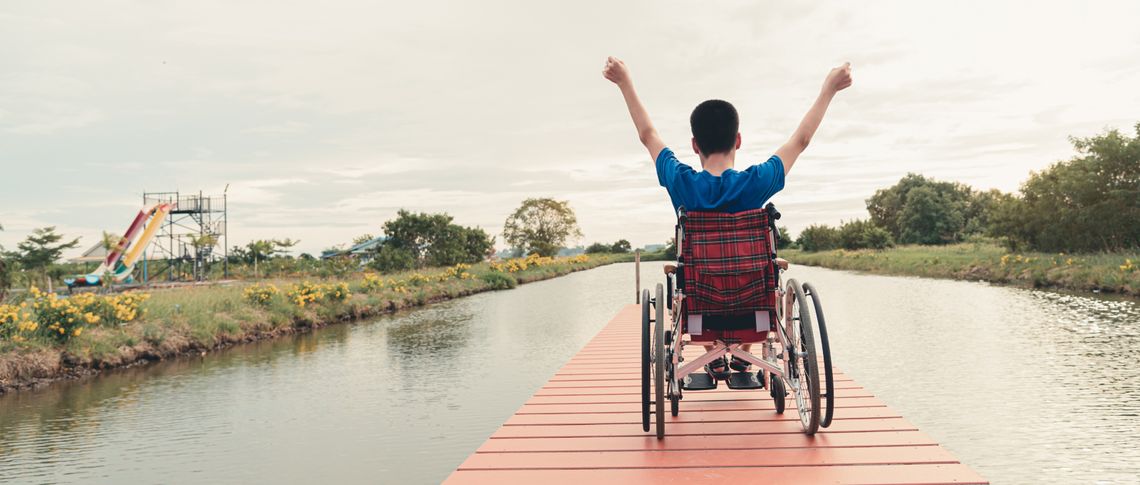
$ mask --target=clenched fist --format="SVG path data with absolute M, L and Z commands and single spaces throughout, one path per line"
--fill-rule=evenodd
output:
M 617 85 L 621 86 L 629 82 L 630 78 L 628 69 L 623 61 L 615 57 L 609 56 L 602 72 L 604 77 Z
M 823 88 L 824 92 L 836 93 L 852 85 L 851 67 L 849 61 L 840 66 L 832 69 L 826 77 Z

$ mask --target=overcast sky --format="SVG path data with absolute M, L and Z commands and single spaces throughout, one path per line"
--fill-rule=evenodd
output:
M 628 238 L 635 246 L 665 241 L 672 232 L 672 212 L 615 87 L 599 74 L 607 54 L 623 57 L 660 132 L 685 162 L 700 165 L 689 147 L 688 113 L 708 97 L 730 100 L 740 111 L 743 145 L 737 168 L 763 160 L 789 135 L 815 96 L 829 67 L 852 61 L 855 85 L 837 98 L 812 144 L 775 198 L 793 232 L 808 225 L 866 216 L 864 199 L 909 172 L 1013 191 L 1029 172 L 1074 155 L 1066 137 L 1094 135 L 1106 128 L 1130 129 L 1140 118 L 1140 2 L 937 2 L 842 2 L 791 6 L 789 2 L 281 1 L 11 1 L 0 4 L 0 242 L 10 249 L 33 228 L 52 224 L 89 246 L 103 230 L 122 233 L 139 207 L 143 190 L 220 191 L 230 183 L 230 244 L 274 236 L 301 239 L 300 250 L 314 252 L 378 228 L 399 209 L 451 213 L 458 222 L 498 234 L 507 215 L 526 197 L 548 196 L 571 201 L 588 242 Z

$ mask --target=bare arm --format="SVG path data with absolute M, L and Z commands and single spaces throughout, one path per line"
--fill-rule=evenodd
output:
M 609 57 L 603 71 L 603 76 L 618 86 L 624 98 L 631 117 L 637 130 L 640 141 L 650 153 L 650 157 L 655 159 L 665 147 L 664 143 L 650 119 L 649 115 L 638 96 L 631 80 L 628 69 L 622 61 L 614 57 Z
M 783 162 L 785 175 L 789 172 L 800 154 L 806 149 L 818 128 L 831 101 L 839 91 L 848 87 L 852 84 L 850 63 L 845 63 L 844 65 L 833 69 L 829 72 L 819 95 L 789 140 L 775 152 Z

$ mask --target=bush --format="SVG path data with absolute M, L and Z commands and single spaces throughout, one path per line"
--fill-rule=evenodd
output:
M 893 239 L 886 230 L 877 226 L 873 222 L 866 220 L 854 220 L 841 225 L 838 231 L 839 246 L 845 249 L 882 249 L 893 246 Z
M 839 247 L 840 237 L 837 229 L 824 225 L 813 224 L 802 231 L 796 242 L 802 250 L 809 252 L 813 252 L 834 249 Z
M 518 283 L 517 279 L 508 274 L 500 272 L 489 272 L 480 275 L 480 278 L 487 283 L 494 289 L 506 289 L 515 288 Z

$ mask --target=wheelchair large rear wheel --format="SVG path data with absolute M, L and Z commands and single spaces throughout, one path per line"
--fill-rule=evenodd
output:
M 813 328 L 807 300 L 799 284 L 793 279 L 789 279 L 785 299 L 785 328 L 788 333 L 789 345 L 786 378 L 793 390 L 798 413 L 806 435 L 813 435 L 818 431 L 820 420 L 820 383 Z
M 649 428 L 650 400 L 650 379 L 651 359 L 650 344 L 651 322 L 651 304 L 649 298 L 650 293 L 648 289 L 642 291 L 641 300 L 642 307 L 641 364 L 641 389 L 642 419 L 643 431 L 648 432 Z
M 654 353 L 653 357 L 654 367 L 654 402 L 656 417 L 656 435 L 658 439 L 664 439 L 665 413 L 665 376 L 666 366 L 670 364 L 666 357 L 664 342 L 664 328 L 666 323 L 664 313 L 665 304 L 663 284 L 658 283 L 656 287 L 655 307 L 656 311 L 654 330 Z
M 827 428 L 831 424 L 834 412 L 834 402 L 835 396 L 834 379 L 827 328 L 818 292 L 810 283 L 804 282 L 803 287 L 805 293 L 813 302 L 814 319 L 823 359 L 824 383 L 823 395 L 824 401 L 824 411 L 820 423 L 820 427 Z

